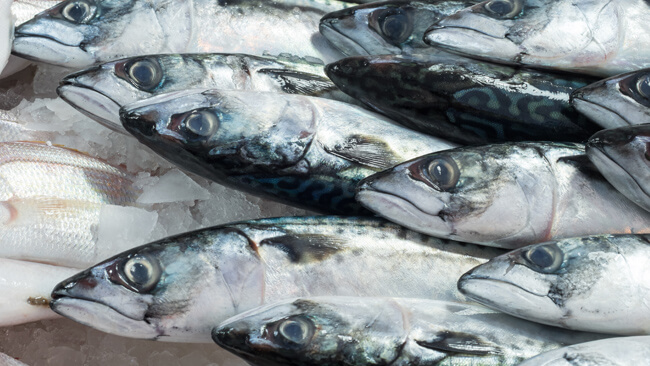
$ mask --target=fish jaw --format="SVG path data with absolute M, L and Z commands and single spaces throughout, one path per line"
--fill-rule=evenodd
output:
M 15 28 L 15 39 L 13 45 L 13 54 L 30 60 L 41 61 L 61 66 L 74 67 L 82 67 L 91 65 L 96 61 L 94 56 L 83 49 L 82 45 L 86 40 L 85 33 L 93 33 L 92 28 L 88 26 L 71 27 L 63 22 L 52 20 L 44 15 L 41 15 Z
M 370 55 L 370 53 L 363 48 L 357 41 L 350 37 L 340 28 L 341 21 L 336 18 L 329 17 L 326 15 L 321 21 L 319 27 L 320 32 L 328 41 L 331 44 L 335 47 L 342 53 L 347 56 L 366 55 Z
M 61 85 L 57 88 L 57 94 L 65 101 L 79 111 L 92 119 L 113 130 L 123 133 L 127 133 L 122 126 L 119 116 L 119 110 L 122 107 L 109 97 L 96 90 L 64 80 Z

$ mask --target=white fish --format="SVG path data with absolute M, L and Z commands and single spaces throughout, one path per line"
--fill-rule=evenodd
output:
M 76 273 L 78 269 L 0 258 L 0 295 L 0 328 L 35 321 L 61 317 L 49 308 L 50 295 L 53 289 L 58 282 Z M 0 366 L 4 365 L 2 357 L 0 355 Z

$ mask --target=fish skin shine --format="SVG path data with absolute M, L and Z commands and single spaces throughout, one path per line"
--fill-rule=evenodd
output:
M 429 298 L 464 301 L 456 286 L 456 279 L 464 272 L 504 252 L 496 249 L 464 244 L 428 237 L 380 219 L 320 216 L 265 219 L 225 225 L 182 234 L 142 246 L 113 257 L 62 282 L 53 290 L 51 307 L 57 313 L 100 330 L 128 337 L 180 342 L 211 342 L 210 333 L 214 327 L 227 318 L 254 307 L 291 297 L 302 296 L 387 296 Z
M 520 142 L 453 149 L 420 157 L 364 179 L 359 185 L 357 199 L 366 207 L 384 217 L 417 231 L 439 237 L 512 249 L 535 243 L 564 238 L 598 234 L 650 233 L 650 213 L 635 205 L 606 181 L 585 155 L 584 145 L 573 143 Z

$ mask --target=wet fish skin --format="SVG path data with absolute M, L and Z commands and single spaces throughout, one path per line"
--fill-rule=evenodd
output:
M 41 320 L 58 318 L 59 316 L 48 307 L 51 292 L 57 283 L 75 274 L 79 269 L 37 263 L 0 258 L 0 289 L 3 295 L 0 301 L 0 327 L 6 327 Z
M 212 335 L 216 343 L 253 364 L 263 366 L 292 365 L 339 365 L 343 366 L 384 365 L 404 366 L 409 365 L 514 365 L 541 352 L 585 340 L 594 340 L 604 336 L 568 331 L 520 320 L 479 306 L 443 301 L 397 298 L 318 297 L 287 300 L 257 308 L 229 319 L 214 329 Z
M 650 123 L 650 68 L 615 76 L 598 81 L 573 92 L 571 99 L 576 109 L 606 129 L 633 125 Z
M 633 125 L 619 128 L 603 130 L 592 136 L 587 145 L 587 155 L 600 172 L 613 186 L 630 200 L 650 212 L 650 199 L 648 183 L 650 179 L 650 166 L 648 149 L 650 141 L 650 125 Z
M 425 33 L 425 41 L 430 45 L 450 51 L 499 62 L 528 65 L 602 76 L 610 76 L 650 66 L 647 55 L 638 51 L 648 49 L 650 30 L 644 20 L 650 13 L 650 6 L 644 0 L 579 0 L 488 0 L 463 10 L 435 24 Z
M 259 55 L 265 53 L 276 55 L 287 53 L 304 57 L 314 57 L 327 62 L 340 58 L 340 54 L 328 44 L 326 40 L 316 32 L 320 18 L 328 12 L 343 8 L 351 4 L 330 0 L 238 0 L 226 2 L 215 0 L 67 0 L 16 28 L 16 39 L 13 46 L 14 54 L 33 60 L 74 68 L 80 68 L 117 59 L 147 54 L 166 53 L 244 52 Z
M 569 366 L 579 364 L 594 366 L 620 366 L 636 364 L 642 364 L 650 358 L 650 337 L 644 336 L 630 337 L 611 338 L 583 343 L 569 346 L 544 353 L 520 364 L 519 366 L 535 366 L 539 365 L 558 366 Z
M 576 330 L 624 335 L 650 334 L 650 318 L 647 313 L 647 302 L 650 295 L 645 279 L 649 274 L 647 267 L 650 256 L 650 235 L 605 235 L 565 239 L 525 247 L 495 258 L 463 275 L 458 282 L 458 290 L 480 303 L 506 313 L 540 323 Z M 619 298 L 623 301 L 610 301 Z
M 210 333 L 213 327 L 230 316 L 260 305 L 289 297 L 330 295 L 419 297 L 463 300 L 456 288 L 456 280 L 462 273 L 503 251 L 427 237 L 379 219 L 320 216 L 267 219 L 225 225 L 170 237 L 120 254 L 82 272 L 58 285 L 53 292 L 51 307 L 55 312 L 100 330 L 129 337 L 182 342 L 211 342 Z M 139 262 L 146 273 L 136 272 L 130 277 L 126 275 L 125 268 L 135 268 Z M 138 283 L 129 278 L 139 278 Z
M 384 114 L 411 128 L 463 144 L 479 144 L 508 141 L 568 141 L 583 142 L 600 128 L 577 112 L 569 103 L 570 92 L 593 82 L 593 78 L 580 76 L 553 74 L 492 64 L 459 57 L 428 55 L 424 56 L 373 56 L 345 58 L 327 66 L 326 71 L 331 80 L 345 92 Z
M 124 127 L 140 141 L 168 160 L 187 170 L 204 177 L 258 195 L 265 195 L 273 199 L 332 214 L 370 214 L 354 200 L 355 186 L 364 177 L 425 153 L 452 148 L 454 144 L 407 129 L 360 107 L 326 99 L 296 95 L 242 91 L 192 90 L 162 95 L 123 107 L 121 114 Z M 191 118 L 195 124 L 194 131 L 186 125 Z M 199 128 L 203 136 L 196 135 Z
M 9 57 L 11 52 L 11 47 L 13 39 L 14 20 L 11 11 L 12 0 L 3 0 L 0 4 L 0 74 L 7 63 Z
M 142 56 L 114 61 L 86 69 L 67 76 L 62 82 L 57 91 L 60 96 L 78 110 L 108 127 L 126 133 L 119 118 L 119 110 L 122 106 L 157 95 L 182 90 L 197 88 L 211 89 L 273 91 L 286 93 L 317 96 L 350 102 L 354 100 L 342 92 L 330 81 L 324 73 L 322 64 L 291 56 L 273 57 L 266 57 L 237 54 L 170 54 Z
M 357 197 L 361 204 L 380 215 L 412 229 L 430 235 L 462 241 L 513 249 L 527 245 L 556 239 L 598 234 L 650 233 L 650 214 L 633 204 L 606 181 L 589 161 L 581 144 L 567 143 L 522 142 L 461 148 L 426 155 L 369 177 L 360 182 Z
M 421 53 L 431 54 L 437 52 L 423 41 L 424 32 L 430 25 L 447 16 L 476 3 L 478 1 L 461 0 L 415 1 L 393 0 L 370 3 L 340 10 L 327 14 L 321 19 L 320 32 L 336 47 L 346 56 Z
M 26 366 L 25 364 L 3 353 L 0 353 L 0 365 L 5 366 Z

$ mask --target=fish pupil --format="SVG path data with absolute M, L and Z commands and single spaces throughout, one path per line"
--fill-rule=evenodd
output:
M 139 65 L 134 68 L 133 74 L 134 76 L 140 83 L 147 84 L 151 83 L 154 77 L 154 71 L 150 66 L 146 65 Z
M 538 266 L 542 268 L 546 268 L 551 266 L 554 262 L 553 255 L 543 248 L 536 248 L 531 252 L 529 257 L 532 262 Z
M 213 113 L 209 111 L 199 111 L 191 114 L 186 118 L 185 123 L 186 128 L 192 133 L 196 135 L 205 137 L 213 134 L 217 127 L 219 122 L 217 116 Z
M 403 34 L 405 26 L 406 17 L 402 14 L 394 14 L 387 17 L 384 22 L 383 30 L 387 37 L 394 40 L 399 40 Z
M 650 76 L 646 76 L 642 78 L 641 78 L 637 85 L 638 90 L 641 95 L 647 98 L 650 98 Z
M 63 12 L 63 16 L 67 19 L 73 22 L 78 23 L 82 23 L 85 19 L 89 13 L 90 9 L 89 5 L 83 2 L 75 2 L 69 4 L 64 8 Z
M 147 283 L 150 277 L 149 269 L 144 264 L 140 263 L 134 263 L 130 269 L 130 276 L 133 282 L 137 284 L 143 284 Z
M 294 321 L 288 321 L 282 328 L 282 334 L 289 340 L 297 343 L 302 341 L 304 337 L 304 333 L 303 328 L 298 322 Z

